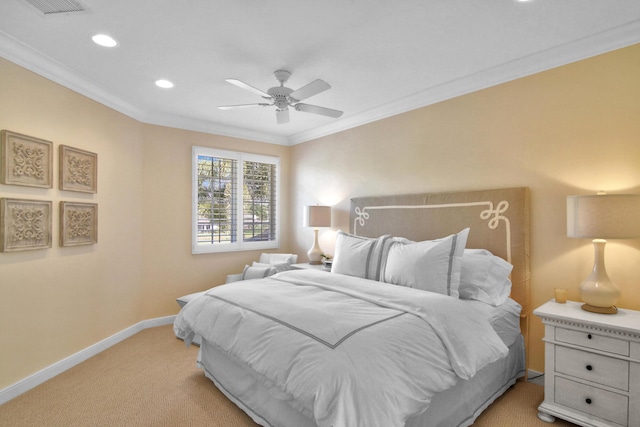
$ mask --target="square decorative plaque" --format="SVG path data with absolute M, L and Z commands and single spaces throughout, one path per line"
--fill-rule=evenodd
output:
M 48 188 L 52 188 L 53 148 L 53 142 L 5 130 L 1 130 L 0 135 L 0 184 Z
M 46 201 L 28 200 L 20 199 L 0 198 L 0 252 L 11 252 L 46 248 L 50 248 L 52 243 L 52 201 Z
M 59 186 L 60 190 L 64 190 L 80 192 L 93 193 L 97 193 L 97 154 L 83 150 L 63 145 L 59 146 Z
M 70 202 L 60 201 L 60 246 L 69 246 L 88 245 L 97 243 L 97 236 L 98 208 L 97 204 L 91 203 L 86 203 Z

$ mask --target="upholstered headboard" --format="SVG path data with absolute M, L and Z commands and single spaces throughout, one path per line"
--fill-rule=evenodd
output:
M 439 238 L 458 232 L 468 226 L 470 230 L 466 248 L 484 248 L 513 264 L 511 297 L 522 305 L 523 333 L 528 336 L 528 316 L 530 312 L 529 223 L 529 190 L 525 187 L 477 191 L 434 193 L 356 198 L 351 199 L 350 223 L 350 232 L 359 236 L 376 237 L 386 234 L 402 237 L 417 241 Z

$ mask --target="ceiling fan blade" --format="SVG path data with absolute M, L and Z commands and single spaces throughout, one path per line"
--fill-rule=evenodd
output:
M 266 98 L 270 98 L 269 94 L 263 91 L 236 79 L 226 79 L 225 81 L 243 89 L 250 91 L 259 95 Z
M 264 103 L 255 103 L 253 104 L 245 104 L 235 105 L 219 106 L 218 108 L 222 110 L 226 110 L 237 109 L 253 107 L 260 106 L 269 106 L 272 104 Z
M 277 122 L 278 124 L 282 124 L 289 123 L 289 111 L 290 110 L 287 109 L 283 110 L 276 110 L 276 114 Z
M 331 88 L 331 86 L 327 83 L 322 80 L 318 79 L 289 94 L 290 98 L 292 98 L 297 101 L 301 101 L 302 100 L 318 94 Z
M 322 115 L 335 118 L 339 118 L 343 113 L 342 111 L 332 109 L 303 103 L 299 103 L 295 105 L 296 111 L 300 111 Z

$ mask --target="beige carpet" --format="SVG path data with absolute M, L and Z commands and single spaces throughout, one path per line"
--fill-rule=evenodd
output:
M 249 418 L 222 395 L 195 365 L 197 346 L 186 349 L 182 341 L 176 339 L 170 325 L 145 330 L 20 396 L 0 406 L 0 426 L 187 426 L 238 427 L 257 426 Z M 481 415 L 475 426 L 574 426 L 558 419 L 555 424 L 547 424 L 538 420 L 536 407 L 542 400 L 542 387 L 520 381 Z

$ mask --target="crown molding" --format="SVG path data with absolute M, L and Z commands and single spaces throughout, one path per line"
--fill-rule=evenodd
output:
M 142 110 L 108 92 L 97 83 L 78 73 L 61 63 L 45 55 L 0 30 L 0 56 L 5 58 L 33 72 L 76 92 L 88 97 L 93 100 L 116 110 L 128 116 L 138 120 L 145 115 Z
M 183 117 L 179 117 L 168 115 L 149 115 L 140 120 L 143 123 L 206 133 L 235 138 L 286 146 L 291 145 L 289 138 L 285 136 L 281 136 L 218 124 L 201 120 Z
M 97 83 L 76 72 L 63 64 L 47 56 L 14 38 L 4 32 L 0 31 L 0 55 L 8 60 L 50 80 L 143 123 L 158 125 L 196 131 L 281 145 L 289 145 L 289 140 L 285 137 L 217 124 L 201 120 L 149 113 L 120 98 L 115 96 L 104 89 Z
M 517 59 L 467 76 L 449 81 L 407 97 L 393 101 L 384 105 L 337 120 L 332 123 L 286 137 L 208 122 L 201 120 L 157 114 L 146 112 L 132 104 L 108 92 L 98 84 L 64 65 L 24 44 L 0 30 L 0 56 L 100 103 L 144 123 L 196 131 L 281 145 L 294 145 L 347 130 L 386 118 L 520 78 L 618 49 L 640 43 L 640 19 L 627 24 L 562 45 Z
M 327 125 L 293 135 L 289 139 L 290 144 L 294 145 L 343 131 L 406 112 L 504 83 L 615 50 L 640 43 L 640 19 L 621 26 L 543 51 L 460 78 L 446 82 L 415 94 L 367 111 L 346 117 Z

